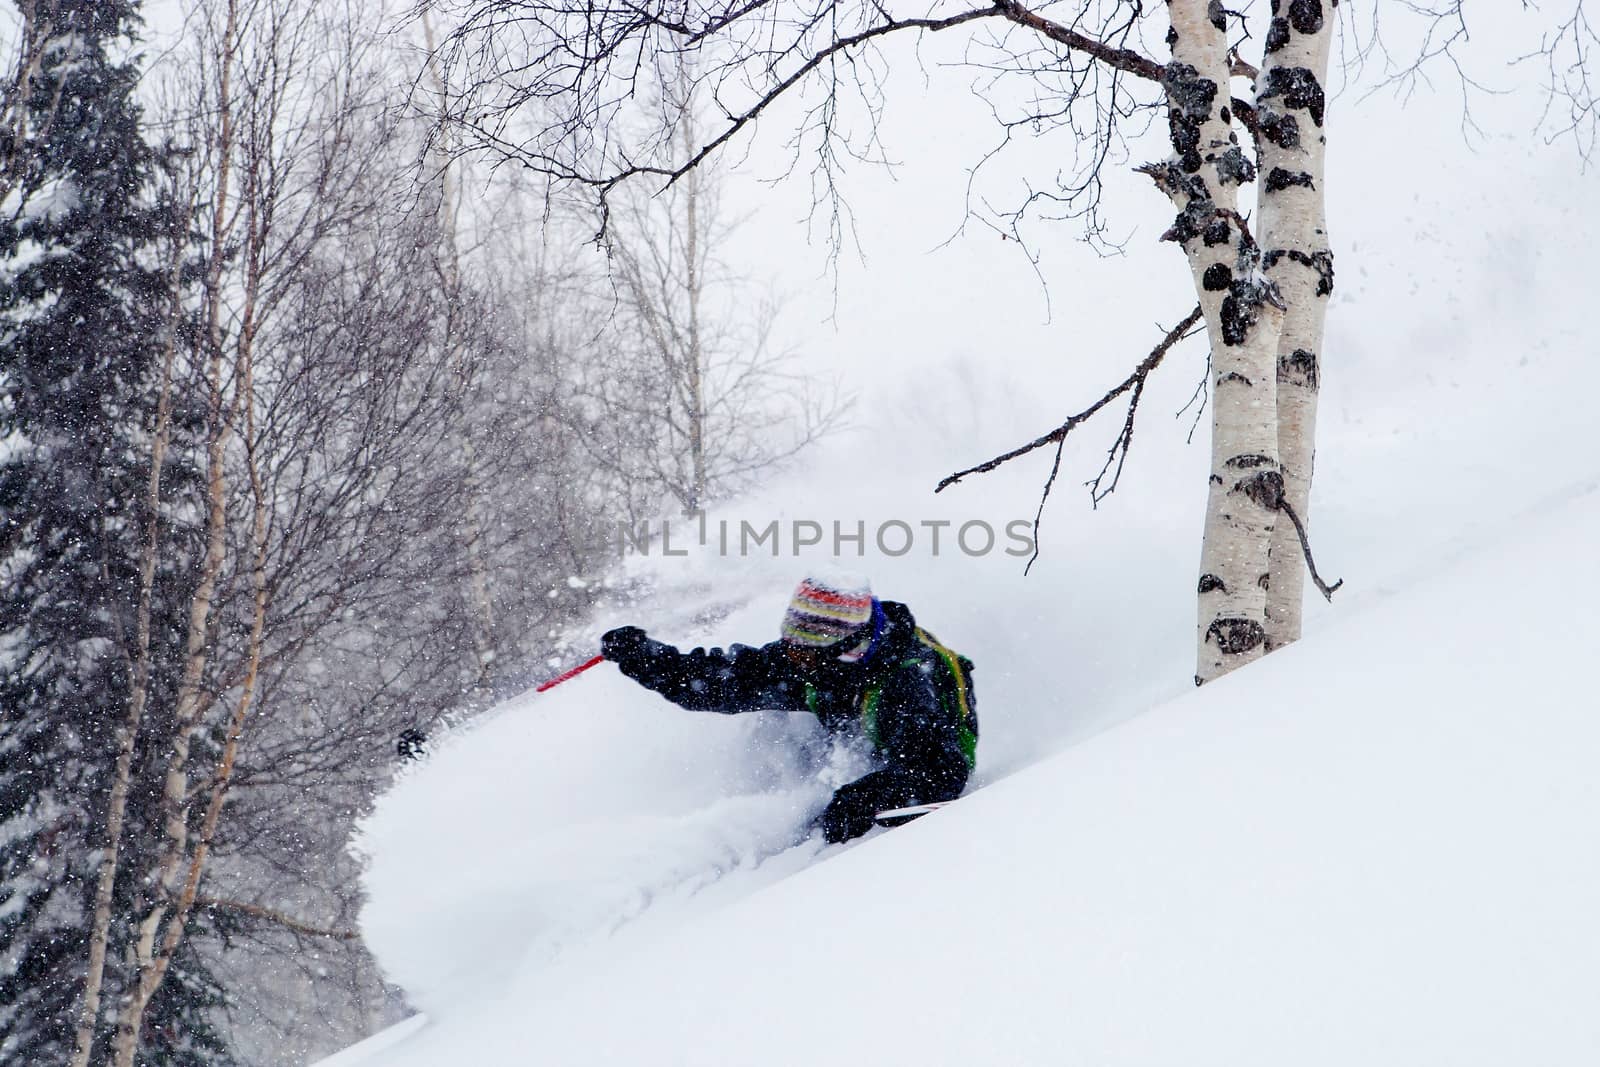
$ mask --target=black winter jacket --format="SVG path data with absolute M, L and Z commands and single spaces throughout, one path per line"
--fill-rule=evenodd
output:
M 957 798 L 966 784 L 975 750 L 977 725 L 969 696 L 965 718 L 954 697 L 956 681 L 942 653 L 919 639 L 914 618 L 905 604 L 882 600 L 883 629 L 869 657 L 858 663 L 830 661 L 811 674 L 791 664 L 780 641 L 757 647 L 734 645 L 728 650 L 696 648 L 688 653 L 642 636 L 629 654 L 616 659 L 623 673 L 686 709 L 727 713 L 769 710 L 813 713 L 830 730 L 861 728 L 872 742 L 879 768 L 838 791 L 830 808 L 849 808 L 837 814 L 854 829 L 829 839 L 853 836 L 871 827 L 871 814 L 886 809 Z

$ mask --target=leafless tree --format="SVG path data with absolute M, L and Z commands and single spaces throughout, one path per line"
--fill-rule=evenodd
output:
M 457 85 L 455 124 L 474 144 L 596 198 L 603 232 L 612 225 L 630 185 L 677 188 L 722 148 L 749 145 L 757 123 L 783 101 L 802 116 L 789 138 L 792 177 L 810 180 L 816 201 L 831 208 L 833 236 L 842 236 L 838 179 L 847 160 L 884 160 L 878 133 L 889 69 L 919 60 L 917 50 L 953 36 L 997 122 L 998 142 L 974 148 L 979 171 L 1024 137 L 1053 137 L 1063 164 L 1052 182 L 1030 186 L 1020 204 L 998 210 L 975 198 L 972 215 L 1031 248 L 1030 222 L 1071 218 L 1105 241 L 1101 191 L 1129 159 L 1129 139 L 1160 114 L 1167 117 L 1171 156 L 1142 168 L 1179 212 L 1164 237 L 1185 249 L 1210 342 L 1213 458 L 1199 591 L 1197 681 L 1209 680 L 1299 636 L 1301 587 L 1311 556 L 1307 530 L 1323 314 L 1334 278 L 1322 202 L 1328 106 L 1324 84 L 1338 3 L 1308 0 L 1240 14 L 1213 0 L 1171 0 L 1164 12 L 1133 0 L 1081 0 L 1034 9 L 1017 0 L 898 9 L 893 5 L 834 0 L 732 2 L 691 9 L 546 0 L 460 0 L 448 7 L 455 24 L 439 55 Z M 1575 132 L 1594 115 L 1581 59 L 1593 35 L 1578 2 L 1574 18 L 1548 39 L 1542 55 L 1577 57 L 1577 66 L 1552 66 L 1551 93 L 1571 106 Z M 651 101 L 687 58 L 694 62 L 694 88 L 710 100 L 711 125 L 686 147 L 681 116 L 651 114 Z M 1451 54 L 1450 22 L 1462 20 L 1462 4 L 1394 6 L 1438 29 L 1423 46 L 1423 61 Z M 1112 458 L 1125 453 L 1147 366 L 1109 394 L 1132 402 Z M 1254 212 L 1240 202 L 1239 189 L 1260 176 Z M 1038 440 L 1061 446 L 1074 421 Z M 1233 94 L 1235 78 L 1255 83 L 1247 98 Z M 1260 68 L 1242 58 L 1246 47 L 1260 49 Z
M 620 188 L 608 203 L 609 221 L 603 240 L 611 282 L 591 298 L 606 323 L 599 360 L 581 368 L 567 424 L 594 463 L 615 476 L 619 485 L 654 486 L 686 514 L 701 510 L 713 498 L 730 496 L 841 425 L 850 406 L 836 389 L 807 375 L 799 353 L 779 348 L 773 337 L 780 304 L 731 272 L 721 252 L 739 224 L 724 211 L 718 173 L 710 166 L 696 168 L 659 193 L 640 185 Z M 695 155 L 699 145 L 693 71 L 685 62 L 663 87 L 657 105 L 661 124 L 672 126 L 682 154 Z
M 596 517 L 608 506 L 556 412 L 569 377 L 569 342 L 543 320 L 559 301 L 543 292 L 554 272 L 528 272 L 502 249 L 487 251 L 455 233 L 453 197 L 426 153 L 426 129 L 393 105 L 407 59 L 368 5 L 221 0 L 188 9 L 180 42 L 151 77 L 146 116 L 169 147 L 166 198 L 182 206 L 160 250 L 165 288 L 153 422 L 132 435 L 147 448 L 135 609 L 116 649 L 132 682 L 108 760 L 108 797 L 73 813 L 109 845 L 74 861 L 97 872 L 72 1061 L 133 1063 L 150 1040 L 154 1003 L 186 985 L 169 977 L 201 957 L 233 983 L 230 1000 L 272 1000 L 270 967 L 299 967 L 292 954 L 314 942 L 335 970 L 324 1009 L 340 1017 L 393 1007 L 353 933 L 359 874 L 346 848 L 353 825 L 394 770 L 396 734 L 471 709 L 528 680 L 560 647 L 551 634 L 586 606 L 605 546 Z M 38 145 L 40 109 L 15 106 L 51 27 L 30 4 L 20 6 L 13 80 L 0 86 L 0 117 Z M 0 172 L 26 186 L 33 161 L 0 133 Z M 186 625 L 171 633 L 152 621 L 152 595 L 187 604 Z
M 193 282 L 192 331 L 175 388 L 202 397 L 205 482 L 194 499 L 164 506 L 197 509 L 204 536 L 174 705 L 131 710 L 108 825 L 121 843 L 121 808 L 133 790 L 162 795 L 162 831 L 124 851 L 106 851 L 76 1062 L 86 1064 L 93 1053 L 108 944 L 131 944 L 132 967 L 122 978 L 113 1049 L 117 1064 L 132 1064 L 142 1041 L 145 1013 L 183 945 L 197 908 L 231 912 L 262 923 L 285 913 L 257 902 L 201 891 L 215 847 L 248 855 L 251 840 L 230 832 L 235 793 L 269 753 L 244 746 L 243 739 L 296 737 L 305 715 L 280 699 L 280 686 L 322 638 L 348 626 L 351 615 L 385 608 L 425 566 L 439 580 L 439 559 L 423 561 L 430 537 L 460 510 L 461 480 L 448 450 L 449 430 L 474 371 L 472 346 L 440 332 L 471 307 L 437 281 L 438 221 L 417 214 L 394 191 L 410 172 L 408 149 L 397 139 L 369 53 L 376 39 L 352 14 L 286 0 L 249 6 L 231 2 L 194 12 L 186 128 L 196 218 L 204 219 Z M 424 642 L 420 632 L 409 647 L 369 646 L 379 672 L 402 673 Z M 109 887 L 127 879 L 132 910 L 115 912 Z M 292 917 L 279 924 L 302 937 L 318 926 Z M 133 757 L 140 742 L 152 754 L 142 762 Z

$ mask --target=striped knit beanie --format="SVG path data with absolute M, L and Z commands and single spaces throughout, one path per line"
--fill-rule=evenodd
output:
M 808 576 L 800 582 L 784 615 L 781 631 L 782 641 L 803 648 L 823 648 L 836 645 L 845 639 L 866 629 L 872 623 L 874 598 L 867 581 L 853 576 L 837 575 L 828 577 Z

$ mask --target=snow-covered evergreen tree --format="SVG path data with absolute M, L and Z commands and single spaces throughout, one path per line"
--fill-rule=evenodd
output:
M 156 241 L 172 229 L 172 214 L 151 192 L 157 155 L 144 140 L 134 94 L 138 73 L 132 47 L 140 13 L 129 0 L 55 0 L 22 6 L 17 68 L 5 84 L 0 214 L 0 1064 L 67 1063 L 85 978 L 98 853 L 105 845 L 106 799 L 130 690 L 143 549 L 149 530 L 147 491 L 163 341 L 173 327 Z M 219 996 L 203 967 L 190 960 L 153 1014 L 148 1063 L 179 1065 L 228 1062 L 221 1042 L 206 1021 Z M 190 567 L 169 535 L 151 586 L 152 691 L 170 688 L 160 648 L 176 638 Z M 181 447 L 174 447 L 164 474 L 169 493 L 182 493 L 187 481 Z M 127 834 L 135 838 L 157 815 L 143 797 L 130 813 Z M 179 439 L 185 423 L 181 404 L 173 421 Z

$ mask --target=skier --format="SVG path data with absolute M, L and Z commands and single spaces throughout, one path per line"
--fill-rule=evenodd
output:
M 603 634 L 600 653 L 629 677 L 688 710 L 734 713 L 762 710 L 810 712 L 829 730 L 860 729 L 872 743 L 877 768 L 837 790 L 816 823 L 829 843 L 850 840 L 872 828 L 876 812 L 955 798 L 961 794 L 974 763 L 978 729 L 968 660 L 951 651 L 918 626 L 905 604 L 877 599 L 864 579 L 806 577 L 800 582 L 783 617 L 780 640 L 758 647 L 696 648 L 688 653 L 649 638 L 641 628 L 626 625 Z

